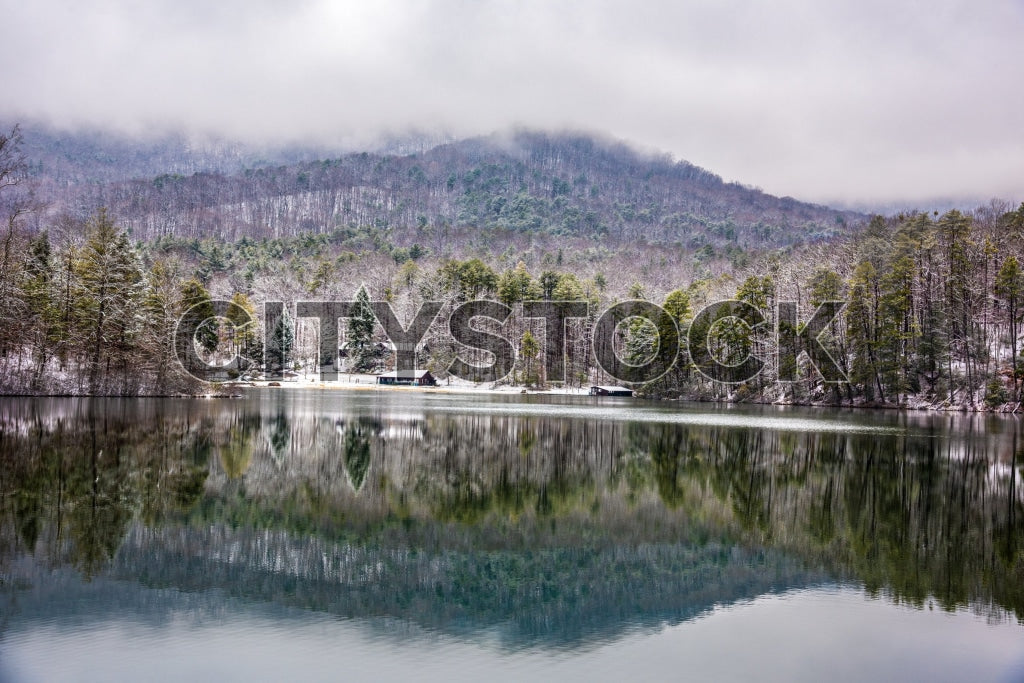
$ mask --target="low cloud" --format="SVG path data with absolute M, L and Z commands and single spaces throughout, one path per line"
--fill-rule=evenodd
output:
M 878 202 L 961 196 L 1024 199 L 1024 88 L 1023 6 L 1019 2 L 845 3 L 780 2 L 752 8 L 742 2 L 477 2 L 465 1 L 346 3 L 222 2 L 86 3 L 0 0 L 3 88 L 0 116 L 45 120 L 59 127 L 91 126 L 141 135 L 172 130 L 225 136 L 253 142 L 358 143 L 417 127 L 467 135 L 521 126 L 594 130 L 681 157 L 722 175 L 778 194 L 819 201 Z

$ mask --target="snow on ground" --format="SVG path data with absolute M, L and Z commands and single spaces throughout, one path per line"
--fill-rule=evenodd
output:
M 454 378 L 439 380 L 436 387 L 389 386 L 377 385 L 377 375 L 368 374 L 342 373 L 337 381 L 321 382 L 316 374 L 301 375 L 278 381 L 282 388 L 350 389 L 379 390 L 385 391 L 398 390 L 410 390 L 449 393 L 536 393 L 585 395 L 589 393 L 589 387 L 551 387 L 543 389 L 536 389 L 493 383 L 475 383 L 462 379 Z M 272 383 L 265 381 L 256 381 L 245 384 L 264 388 Z

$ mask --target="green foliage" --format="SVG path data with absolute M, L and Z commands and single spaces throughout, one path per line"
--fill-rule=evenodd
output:
M 307 287 L 307 291 L 311 294 L 315 294 L 327 286 L 334 278 L 336 265 L 327 260 L 321 260 L 317 265 L 314 273 Z
M 775 289 L 773 280 L 769 277 L 750 276 L 741 284 L 736 293 L 736 298 L 752 305 L 765 313 L 770 312 L 775 296 Z
M 876 323 L 876 332 L 879 366 L 883 381 L 897 397 L 910 389 L 908 379 L 910 350 L 916 339 L 917 327 L 912 317 L 912 291 L 914 264 L 909 257 L 903 256 L 890 263 L 889 269 L 881 279 L 880 286 L 881 295 Z
M 1005 260 L 998 273 L 995 285 L 995 293 L 1004 300 L 1011 309 L 1019 305 L 1021 299 L 1024 294 L 1024 278 L 1017 258 L 1011 255 Z
M 644 365 L 652 359 L 657 351 L 659 346 L 658 330 L 651 321 L 644 318 L 634 317 L 629 319 L 624 347 L 625 355 L 624 359 L 628 364 L 638 366 Z
M 526 330 L 522 336 L 519 347 L 519 354 L 524 366 L 524 373 L 523 378 L 526 385 L 536 386 L 541 382 L 537 370 L 537 360 L 540 353 L 540 344 L 530 330 Z
M 268 347 L 265 351 L 266 364 L 269 372 L 279 372 L 289 368 L 292 362 L 294 346 L 294 324 L 286 306 L 282 315 L 275 326 Z
M 139 320 L 135 313 L 140 307 L 144 291 L 144 281 L 140 262 L 124 231 L 118 229 L 104 210 L 100 210 L 87 225 L 88 237 L 73 266 L 76 283 L 73 317 L 76 336 L 89 358 L 88 378 L 90 389 L 96 392 L 111 390 L 107 382 L 109 364 L 115 364 L 123 368 L 134 360 L 132 354 L 139 329 Z
M 676 322 L 680 326 L 689 321 L 692 315 L 691 303 L 689 294 L 685 290 L 677 289 L 669 293 L 661 306 Z
M 986 385 L 984 402 L 989 409 L 995 409 L 1008 402 L 1010 396 L 1003 382 L 998 378 L 992 378 Z
M 546 300 L 552 300 L 554 298 L 554 292 L 562 277 L 557 272 L 551 271 L 545 271 L 540 275 L 539 284 L 541 292 L 541 296 Z
M 257 365 L 263 354 L 261 338 L 259 334 L 258 319 L 255 308 L 247 296 L 242 293 L 235 293 L 232 297 L 232 302 L 237 308 L 230 309 L 227 317 L 234 327 L 232 342 L 235 352 L 250 365 Z M 248 312 L 248 318 L 241 312 Z
M 815 308 L 825 301 L 840 301 L 844 300 L 845 283 L 840 275 L 832 269 L 824 267 L 818 267 L 810 279 L 809 284 L 809 303 Z
M 476 299 L 495 291 L 498 285 L 498 278 L 493 269 L 478 258 L 474 258 L 464 261 L 450 260 L 445 262 L 440 269 L 440 278 L 444 291 L 455 295 L 459 300 L 466 301 Z
M 557 284 L 553 287 L 551 298 L 556 301 L 578 301 L 587 299 L 583 286 L 575 275 L 571 273 L 559 274 Z
M 210 293 L 197 279 L 191 279 L 181 286 L 180 300 L 182 312 L 198 307 L 197 311 L 199 319 L 207 321 L 197 331 L 195 338 L 206 352 L 212 352 L 219 346 L 219 334 L 220 326 L 218 321 L 212 318 L 215 314 Z
M 1011 370 L 1014 398 L 1016 399 L 1019 395 L 1018 342 L 1020 331 L 1020 323 L 1022 312 L 1022 303 L 1024 303 L 1024 274 L 1015 256 L 1009 256 L 1004 262 L 997 275 L 994 289 L 994 293 L 1005 302 L 1011 350 Z
M 44 367 L 54 345 L 61 337 L 59 309 L 55 297 L 53 278 L 54 267 L 51 247 L 47 232 L 43 231 L 29 242 L 24 268 L 24 280 L 23 285 L 24 299 L 32 327 L 35 331 L 33 342 L 36 360 L 40 368 Z
M 350 368 L 363 373 L 373 367 L 377 354 L 373 344 L 373 334 L 376 323 L 368 294 L 363 287 L 356 294 L 355 307 L 348 320 L 347 337 L 345 347 L 349 355 Z
M 864 260 L 857 265 L 850 283 L 849 296 L 846 313 L 847 336 L 852 354 L 850 370 L 850 379 L 860 390 L 867 400 L 873 400 L 876 395 L 876 388 L 882 390 L 877 372 L 875 322 L 878 308 L 876 283 L 878 278 L 871 262 Z M 880 398 L 884 401 L 884 393 Z
M 523 262 L 519 262 L 514 270 L 505 270 L 499 279 L 497 286 L 497 295 L 499 300 L 506 305 L 510 305 L 524 301 L 537 300 L 542 299 L 542 292 L 539 286 L 534 281 Z

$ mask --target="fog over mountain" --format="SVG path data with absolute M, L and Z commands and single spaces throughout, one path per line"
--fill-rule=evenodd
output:
M 688 248 L 781 246 L 838 236 L 865 219 L 865 215 L 773 196 L 751 186 L 726 182 L 713 172 L 666 154 L 656 154 L 604 136 L 519 130 L 437 144 L 428 135 L 382 140 L 379 152 L 334 153 L 330 148 L 305 146 L 252 146 L 220 140 L 195 141 L 178 134 L 144 142 L 102 133 L 66 135 L 35 127 L 24 130 L 36 194 L 48 207 L 36 219 L 70 213 L 83 219 L 103 206 L 139 239 L 277 237 L 371 227 L 408 246 L 435 238 L 438 251 L 452 240 L 450 228 L 468 235 L 478 232 L 550 237 L 599 239 L 608 244 L 671 244 Z
M 1024 198 L 1024 142 L 1019 123 L 1024 91 L 1014 85 L 1024 80 L 1024 8 L 1012 0 L 980 4 L 949 0 L 932 3 L 809 3 L 790 0 L 759 7 L 737 2 L 470 3 L 453 0 L 345 4 L 315 0 L 299 3 L 246 3 L 152 2 L 143 7 L 117 0 L 99 6 L 53 0 L 29 3 L 0 0 L 3 86 L 0 118 L 50 122 L 58 131 L 104 130 L 147 138 L 180 133 L 190 140 L 239 140 L 255 146 L 373 150 L 381 139 L 420 130 L 461 138 L 514 128 L 596 131 L 680 158 L 775 195 L 850 206 L 925 205 L 1003 198 L 1016 204 Z

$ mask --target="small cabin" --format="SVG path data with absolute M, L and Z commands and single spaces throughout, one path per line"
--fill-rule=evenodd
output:
M 590 388 L 589 395 L 602 396 L 622 396 L 629 397 L 633 396 L 633 390 L 619 386 L 595 385 Z
M 413 370 L 411 371 L 391 371 L 377 376 L 377 385 L 428 386 L 437 386 L 437 381 L 428 370 Z

